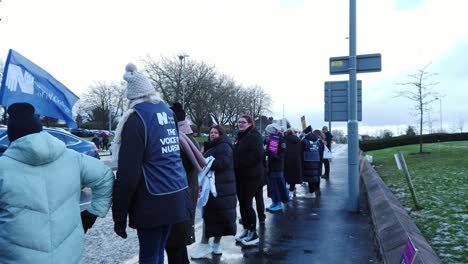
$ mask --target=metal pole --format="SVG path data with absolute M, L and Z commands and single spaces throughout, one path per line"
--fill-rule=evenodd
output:
M 440 132 L 441 134 L 443 130 L 441 129 L 443 129 L 442 124 L 443 124 L 442 121 L 442 101 L 441 97 L 439 97 L 440 103 Z
M 420 205 L 414 188 L 412 182 L 410 174 L 405 160 L 403 155 L 401 151 L 398 151 L 397 154 L 398 159 L 400 160 L 400 163 L 402 167 L 403 172 L 407 181 L 408 186 L 414 203 L 417 210 L 422 209 L 421 205 Z
M 185 62 L 185 58 L 189 56 L 190 55 L 182 54 L 183 55 L 179 55 L 178 58 L 180 59 L 181 63 L 181 74 L 182 76 L 180 82 L 181 80 L 182 92 L 182 107 L 185 111 L 185 87 L 187 84 L 187 82 L 185 86 L 182 81 L 183 78 L 186 82 L 185 78 L 187 77 L 185 73 L 184 75 Z
M 112 118 L 111 111 L 111 105 L 109 101 L 108 112 L 109 110 L 109 133 L 112 129 L 112 125 L 111 116 Z
M 328 128 L 331 133 L 332 128 L 331 127 L 331 115 L 332 107 L 331 103 L 332 105 L 331 96 L 332 96 L 331 93 L 331 86 L 329 83 L 328 88 L 328 96 L 329 94 L 328 100 L 329 110 L 328 108 L 329 114 L 329 124 Z
M 359 209 L 359 163 L 358 132 L 357 109 L 357 96 L 356 63 L 356 0 L 350 0 L 350 22 L 349 29 L 350 33 L 349 40 L 349 60 L 350 64 L 349 75 L 349 106 L 348 129 L 348 172 L 349 178 L 348 182 L 349 196 L 349 210 L 356 213 Z

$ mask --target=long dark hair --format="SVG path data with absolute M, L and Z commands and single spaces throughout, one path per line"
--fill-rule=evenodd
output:
M 251 124 L 252 129 L 255 128 L 255 122 L 254 122 L 252 117 L 250 115 L 244 114 L 242 115 L 238 118 L 242 118 L 246 119 L 249 124 Z

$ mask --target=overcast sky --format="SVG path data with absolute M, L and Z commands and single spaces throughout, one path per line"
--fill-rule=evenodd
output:
M 80 96 L 93 81 L 121 81 L 126 63 L 131 62 L 141 65 L 141 59 L 148 54 L 155 58 L 174 56 L 181 53 L 189 54 L 189 59 L 206 62 L 215 66 L 219 72 L 227 74 L 243 85 L 260 85 L 274 98 L 273 116 L 278 117 L 285 115 L 294 126 L 300 127 L 300 116 L 305 115 L 308 124 L 318 128 L 328 123 L 323 122 L 324 81 L 347 80 L 347 75 L 329 76 L 328 60 L 331 56 L 348 56 L 349 0 L 176 0 L 121 0 L 84 0 L 78 1 L 56 0 L 0 0 L 0 58 L 4 61 L 11 47 L 48 71 L 72 91 Z M 377 128 L 392 127 L 418 123 L 412 109 L 416 103 L 403 98 L 395 98 L 395 91 L 405 89 L 394 83 L 408 81 L 407 75 L 431 62 L 428 70 L 439 74 L 434 80 L 441 82 L 433 89 L 445 95 L 442 100 L 443 127 L 448 131 L 461 119 L 465 120 L 465 131 L 468 131 L 467 101 L 468 97 L 468 28 L 466 24 L 467 0 L 357 0 L 357 54 L 382 53 L 382 72 L 359 74 L 358 79 L 363 81 L 363 120 L 360 124 L 360 133 L 372 133 Z M 440 127 L 440 105 L 438 101 L 433 104 L 432 116 L 434 129 Z M 334 123 L 333 127 L 345 127 L 347 123 Z

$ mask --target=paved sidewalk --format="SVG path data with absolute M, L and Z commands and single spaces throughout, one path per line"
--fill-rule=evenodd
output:
M 347 212 L 348 187 L 347 176 L 347 145 L 334 145 L 333 152 L 334 158 L 331 164 L 331 173 L 330 180 L 326 181 L 322 179 L 321 186 L 322 194 L 321 198 L 305 198 L 304 195 L 307 191 L 307 186 L 297 185 L 297 197 L 283 207 L 283 212 L 267 213 L 267 218 L 264 226 L 259 226 L 260 243 L 258 247 L 243 248 L 235 242 L 234 237 L 224 237 L 221 242 L 223 251 L 222 255 L 210 255 L 208 259 L 191 260 L 191 263 L 203 264 L 208 263 L 224 263 L 228 264 L 247 263 L 321 263 L 344 264 L 378 263 L 373 247 L 370 216 L 367 211 L 366 200 L 361 196 L 361 205 L 363 209 L 359 214 Z M 124 241 L 113 234 L 110 212 L 106 219 L 98 221 L 96 226 L 88 232 L 87 237 L 84 263 L 138 263 L 138 243 L 134 230 L 128 228 L 129 238 Z M 198 211 L 196 218 L 196 236 L 198 242 L 201 237 L 201 227 L 202 221 Z M 264 192 L 265 204 L 268 208 L 272 200 L 266 198 L 266 188 Z M 102 161 L 110 166 L 110 157 L 104 157 Z M 189 254 L 195 246 L 189 245 Z M 238 233 L 243 228 L 238 224 Z
M 366 205 L 361 206 L 365 209 L 358 214 L 346 211 L 348 192 L 347 169 L 347 145 L 336 145 L 333 150 L 335 158 L 331 164 L 331 173 L 330 180 L 321 182 L 322 196 L 318 198 L 303 198 L 308 186 L 299 186 L 298 195 L 289 203 L 283 207 L 283 212 L 267 213 L 267 219 L 264 226 L 259 226 L 260 243 L 258 247 L 244 248 L 237 244 L 237 246 L 233 237 L 227 237 L 222 239 L 223 255 L 219 256 L 213 255 L 209 259 L 191 260 L 192 263 L 323 263 L 378 263 L 373 247 L 370 216 L 366 210 Z M 265 198 L 266 206 L 271 205 L 271 199 Z M 197 240 L 201 235 L 201 230 L 197 230 Z M 194 247 L 190 245 L 189 252 Z M 240 224 L 237 230 L 241 230 Z M 365 202 L 365 198 L 360 200 Z

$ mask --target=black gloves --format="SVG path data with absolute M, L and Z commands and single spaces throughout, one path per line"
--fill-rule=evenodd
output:
M 81 212 L 81 216 L 82 224 L 84 231 L 85 234 L 89 228 L 90 229 L 94 224 L 97 218 L 98 217 L 92 214 L 86 210 L 85 211 Z
M 116 234 L 124 239 L 128 238 L 127 237 L 126 228 L 126 221 L 118 221 L 114 223 L 114 231 Z

